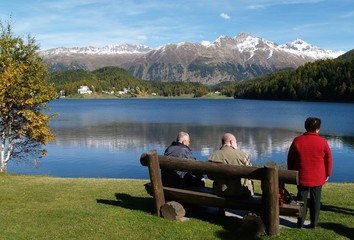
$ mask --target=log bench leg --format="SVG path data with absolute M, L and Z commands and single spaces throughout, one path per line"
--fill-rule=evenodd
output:
M 262 218 L 265 224 L 267 234 L 270 236 L 275 236 L 279 234 L 279 213 L 278 190 L 279 185 L 278 180 L 278 171 L 277 167 L 275 163 L 267 163 L 264 167 L 265 174 L 264 176 L 264 180 L 262 180 L 262 185 L 263 199 L 265 208 L 264 215 Z
M 153 187 L 153 195 L 155 202 L 156 211 L 158 216 L 160 216 L 160 212 L 161 206 L 165 205 L 165 199 L 163 191 L 163 187 L 160 173 L 160 169 L 158 157 L 157 152 L 154 150 L 149 152 L 144 156 L 141 157 L 147 157 L 148 159 L 148 164 L 150 179 L 151 183 Z
M 160 211 L 163 218 L 171 220 L 182 220 L 185 215 L 185 210 L 182 205 L 175 201 L 171 201 L 162 205 Z
M 255 214 L 251 214 L 251 213 L 247 215 L 242 219 L 241 227 L 243 234 L 244 235 L 248 236 L 251 239 L 258 239 L 262 236 L 265 235 L 266 231 L 265 226 L 261 217 L 260 217 Z

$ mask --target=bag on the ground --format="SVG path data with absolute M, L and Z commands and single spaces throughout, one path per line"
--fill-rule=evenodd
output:
M 285 188 L 285 184 L 284 183 L 280 183 L 279 186 L 279 191 L 278 196 L 279 200 L 279 204 L 281 207 L 284 203 L 288 204 L 292 202 L 296 202 L 294 196 Z

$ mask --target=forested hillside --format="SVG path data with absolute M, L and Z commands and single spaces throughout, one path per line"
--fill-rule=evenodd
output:
M 338 59 L 343 59 L 341 60 L 348 59 L 354 58 L 354 49 L 352 50 L 351 50 L 342 55 L 337 58 Z
M 250 81 L 244 81 L 236 84 L 235 93 L 235 98 L 254 99 L 285 100 L 298 100 L 321 101 L 354 101 L 354 63 L 353 50 L 339 58 L 332 60 L 321 60 L 301 66 L 295 70 L 286 70 L 265 75 Z
M 68 96 L 77 94 L 77 91 L 80 86 L 87 86 L 96 94 L 111 94 L 117 96 L 119 91 L 128 90 L 128 96 L 141 96 L 154 94 L 161 96 L 178 96 L 184 94 L 194 94 L 195 97 L 199 97 L 210 92 L 210 87 L 207 86 L 200 83 L 180 82 L 175 82 L 171 83 L 159 81 L 148 81 L 140 80 L 134 77 L 125 70 L 117 67 L 105 67 L 91 72 L 84 70 L 72 70 L 52 72 L 50 75 L 50 80 L 55 86 L 58 93 L 61 92 L 63 96 Z
M 59 71 L 51 73 L 50 79 L 54 84 L 58 93 L 60 92 L 65 96 L 71 96 L 77 94 L 77 91 L 80 86 L 87 86 L 96 94 L 110 94 L 116 96 L 121 96 L 118 91 L 128 90 L 128 94 L 124 95 L 125 97 L 146 96 L 152 95 L 163 96 L 179 96 L 185 94 L 192 94 L 196 97 L 200 97 L 212 91 L 220 91 L 222 95 L 233 96 L 236 98 L 253 99 L 285 100 L 304 101 L 354 101 L 354 51 L 352 50 L 334 60 L 319 60 L 315 62 L 306 64 L 294 70 L 284 70 L 264 75 L 252 80 L 247 80 L 237 83 L 233 81 L 225 82 L 212 86 L 204 85 L 200 83 L 184 82 L 145 81 L 137 79 L 124 69 L 116 67 L 106 67 L 92 71 L 82 70 L 75 70 Z

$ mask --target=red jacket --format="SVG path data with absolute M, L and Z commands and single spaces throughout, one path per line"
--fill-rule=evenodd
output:
M 318 135 L 316 132 L 307 132 L 302 135 L 295 138 L 292 143 L 288 152 L 287 165 L 289 170 L 299 170 L 299 185 L 310 187 L 321 186 L 326 182 L 326 178 L 331 175 L 332 171 L 332 155 L 328 144 L 326 140 Z

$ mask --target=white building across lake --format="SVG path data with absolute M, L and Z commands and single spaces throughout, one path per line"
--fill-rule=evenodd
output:
M 92 94 L 92 92 L 89 88 L 88 86 L 80 86 L 80 88 L 78 90 L 78 94 Z

